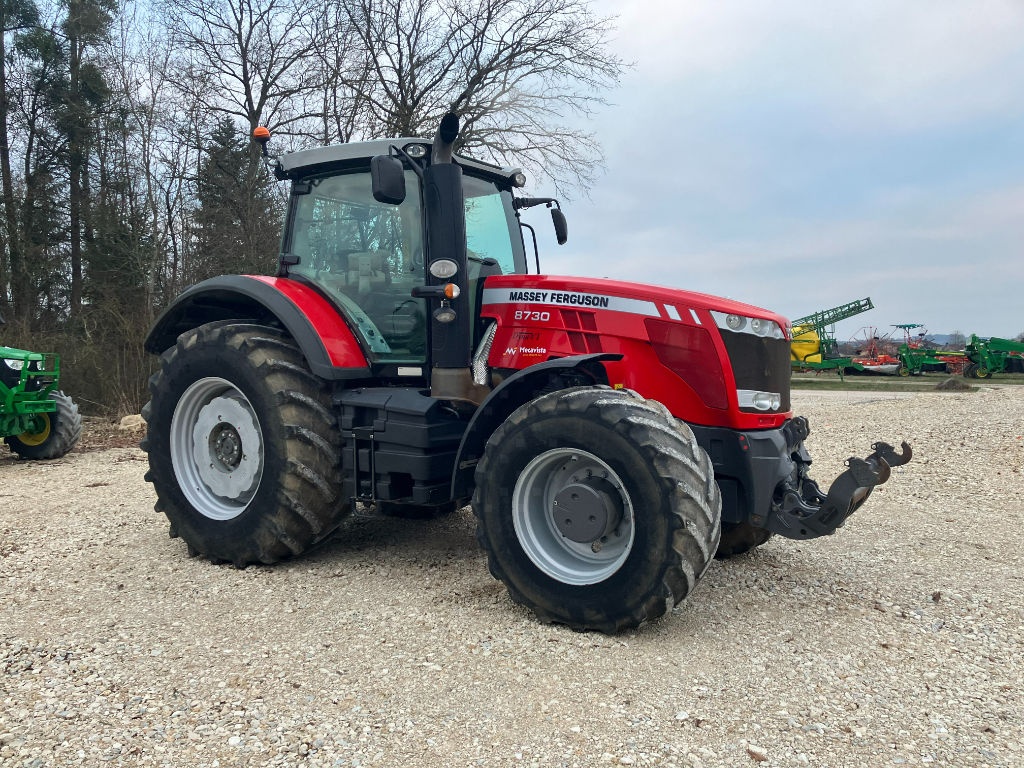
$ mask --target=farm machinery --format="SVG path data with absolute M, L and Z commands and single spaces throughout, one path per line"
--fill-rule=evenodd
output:
M 910 332 L 915 329 L 925 327 L 920 324 L 896 324 L 894 328 L 904 331 L 904 342 L 898 348 L 897 352 L 899 363 L 897 374 L 901 376 L 918 376 L 926 372 L 938 372 L 961 373 L 966 359 L 963 352 L 925 347 L 924 342 L 927 332 L 919 332 L 916 338 L 912 337 Z
M 845 371 L 858 368 L 852 359 L 838 354 L 838 344 L 834 337 L 834 325 L 839 321 L 853 317 L 869 310 L 874 306 L 869 296 L 855 301 L 808 315 L 792 322 L 791 365 L 794 370 L 836 370 L 841 377 Z
M 964 368 L 963 373 L 965 377 L 986 379 L 997 373 L 1024 373 L 1024 343 L 995 337 L 984 339 L 972 334 L 965 346 L 965 354 L 969 361 Z
M 195 285 L 174 300 L 151 329 L 145 347 L 161 357 L 146 406 L 148 475 L 173 536 L 184 539 L 189 553 L 240 567 L 297 556 L 330 536 L 353 508 L 403 516 L 446 513 L 471 501 L 478 539 L 493 575 L 542 620 L 611 633 L 658 618 L 688 595 L 713 561 L 758 547 L 774 534 L 804 540 L 834 533 L 912 453 L 878 441 L 865 459 L 854 457 L 826 492 L 809 477 L 808 420 L 791 412 L 789 346 L 786 318 L 752 305 L 690 292 L 614 280 L 530 274 L 521 215 L 530 208 L 548 208 L 559 243 L 567 238 L 566 222 L 556 199 L 523 196 L 524 174 L 453 154 L 459 118 L 449 113 L 432 141 L 411 137 L 302 150 L 276 158 L 275 174 L 292 187 L 279 264 L 275 276 L 220 276 Z M 269 132 L 257 133 L 266 154 Z
M 71 398 L 58 389 L 60 373 L 60 362 L 57 354 L 32 352 L 0 345 L 0 436 L 13 452 L 26 459 L 53 459 L 64 455 L 72 449 L 80 437 L 82 424 L 78 408 Z

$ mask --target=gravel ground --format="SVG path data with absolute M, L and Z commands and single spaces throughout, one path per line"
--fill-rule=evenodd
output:
M 1024 504 L 1024 386 L 970 392 L 899 395 L 794 392 L 796 410 L 811 417 L 815 475 L 824 485 L 840 472 L 847 455 L 865 455 L 874 439 L 912 441 L 916 454 L 835 537 L 802 543 L 775 539 L 752 554 L 714 565 L 692 597 L 663 621 L 614 638 L 539 624 L 490 577 L 474 539 L 469 509 L 438 522 L 355 518 L 328 544 L 290 565 L 242 570 L 187 558 L 183 542 L 167 538 L 167 521 L 153 513 L 143 454 L 130 446 L 76 453 L 50 463 L 20 462 L 0 448 L 0 761 L 3 766 L 126 765 L 195 766 L 298 765 L 325 766 L 727 766 L 1024 765 L 1024 607 Z

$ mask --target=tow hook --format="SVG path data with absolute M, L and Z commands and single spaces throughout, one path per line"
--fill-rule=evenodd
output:
M 908 463 L 912 457 L 912 447 L 904 441 L 899 452 L 885 441 L 872 444 L 873 452 L 865 458 L 850 457 L 846 462 L 847 469 L 834 480 L 826 496 L 813 480 L 805 476 L 806 467 L 800 466 L 800 479 L 798 485 L 787 482 L 780 484 L 765 527 L 775 533 L 794 539 L 809 539 L 834 533 L 866 501 L 874 487 L 888 481 L 892 468 Z

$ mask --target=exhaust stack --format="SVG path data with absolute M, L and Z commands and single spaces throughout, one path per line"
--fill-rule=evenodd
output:
M 427 266 L 427 286 L 437 289 L 452 282 L 458 287 L 458 295 L 453 298 L 440 298 L 440 306 L 433 306 L 430 324 L 431 358 L 431 396 L 438 398 L 480 404 L 490 389 L 474 384 L 471 370 L 472 322 L 468 292 L 468 265 L 466 240 L 465 209 L 461 168 L 453 162 L 453 148 L 459 134 L 459 117 L 451 111 L 443 117 L 433 142 L 430 164 L 423 174 L 425 214 L 429 260 Z M 456 263 L 456 273 L 448 277 L 435 275 L 432 266 L 441 259 Z

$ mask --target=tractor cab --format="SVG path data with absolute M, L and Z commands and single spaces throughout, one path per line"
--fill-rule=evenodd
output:
M 485 276 L 526 272 L 526 258 L 512 191 L 523 176 L 517 169 L 503 169 L 466 158 L 456 159 L 461 172 L 461 203 L 466 225 L 465 253 L 431 253 L 422 176 L 429 170 L 429 145 L 420 140 L 400 139 L 328 147 L 293 153 L 279 160 L 275 170 L 279 178 L 292 180 L 291 199 L 283 240 L 278 275 L 311 284 L 344 314 L 370 365 L 421 371 L 430 364 L 431 337 L 455 325 L 468 324 L 471 345 L 477 343 L 481 331 L 475 319 Z M 370 160 L 383 156 L 400 165 L 401 202 L 381 202 L 376 195 Z M 432 295 L 425 287 L 455 283 L 454 296 Z M 443 260 L 444 268 L 428 272 L 429 264 Z

